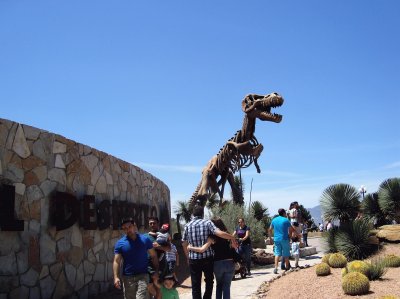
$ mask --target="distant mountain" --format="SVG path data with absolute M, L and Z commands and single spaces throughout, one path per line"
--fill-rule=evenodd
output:
M 312 208 L 307 208 L 307 209 L 310 213 L 313 219 L 314 219 L 314 223 L 317 225 L 322 222 L 322 213 L 321 206 L 319 205 Z

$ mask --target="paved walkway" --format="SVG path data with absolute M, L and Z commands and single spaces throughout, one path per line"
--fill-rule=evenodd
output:
M 268 281 L 277 275 L 273 274 L 274 266 L 272 265 L 265 266 L 259 267 L 252 269 L 252 276 L 241 279 L 238 274 L 235 276 L 240 278 L 238 278 L 232 281 L 231 290 L 231 297 L 237 299 L 248 298 L 252 298 L 252 295 L 256 292 L 258 288 L 263 282 Z M 320 238 L 309 238 L 308 244 L 317 248 L 317 254 L 305 258 L 301 258 L 299 262 L 300 266 L 303 266 L 307 264 L 311 266 L 319 263 L 323 254 L 320 241 Z M 191 286 L 184 286 L 179 288 L 178 288 L 180 299 L 188 299 L 192 298 L 191 293 Z M 213 298 L 215 298 L 215 281 L 214 283 L 213 294 Z M 202 286 L 202 290 L 204 293 L 204 282 Z M 283 271 L 279 270 L 279 274 Z M 293 261 L 290 262 L 293 264 Z

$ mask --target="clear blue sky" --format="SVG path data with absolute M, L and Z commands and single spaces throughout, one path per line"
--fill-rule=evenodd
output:
M 164 181 L 171 190 L 172 206 L 178 200 L 188 200 L 199 182 L 201 169 L 208 161 L 242 125 L 241 101 L 245 94 L 279 92 L 285 99 L 285 104 L 275 112 L 285 115 L 281 124 L 257 122 L 255 135 L 265 148 L 259 160 L 262 173 L 257 174 L 253 165 L 242 172 L 246 187 L 246 201 L 249 200 L 250 183 L 253 178 L 252 200 L 259 200 L 269 208 L 272 215 L 295 199 L 307 207 L 316 206 L 324 189 L 334 183 L 348 183 L 358 188 L 364 184 L 369 191 L 376 191 L 383 180 L 400 175 L 400 2 L 396 0 L 378 1 L 202 1 L 50 1 L 29 1 L 1 0 L 0 5 L 0 85 L 1 117 L 50 131 L 98 149 L 139 166 Z

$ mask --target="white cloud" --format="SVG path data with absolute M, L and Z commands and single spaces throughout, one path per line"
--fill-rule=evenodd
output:
M 388 165 L 384 166 L 384 169 L 389 169 L 400 168 L 400 161 L 396 161 L 398 162 L 394 162 Z

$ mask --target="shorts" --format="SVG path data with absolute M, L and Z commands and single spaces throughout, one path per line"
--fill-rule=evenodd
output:
M 274 255 L 277 256 L 289 257 L 290 255 L 290 244 L 289 240 L 282 240 L 278 241 L 274 241 Z

